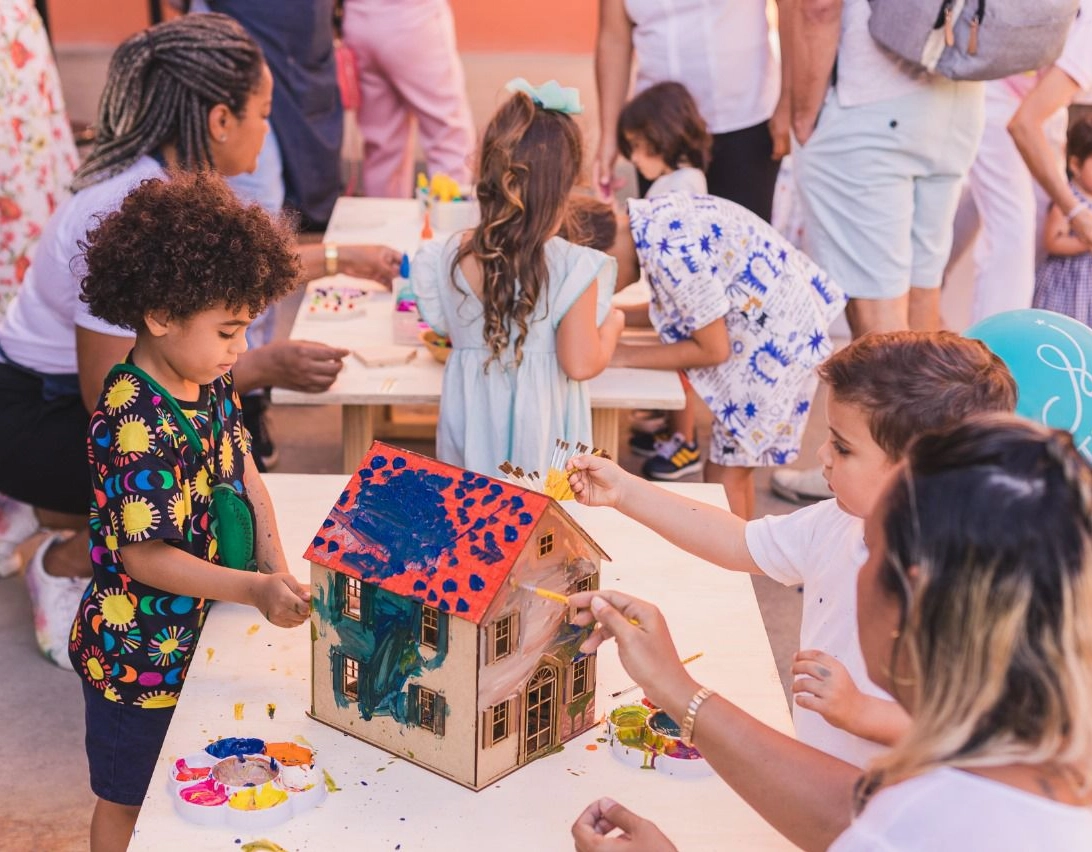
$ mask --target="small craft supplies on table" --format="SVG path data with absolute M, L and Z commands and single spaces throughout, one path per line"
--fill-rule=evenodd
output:
M 130 852 L 220 852 L 262 839 L 294 852 L 349 848 L 421 850 L 444 849 L 490 852 L 521 847 L 555 850 L 571 848 L 570 825 L 587 804 L 608 794 L 659 825 L 681 849 L 786 850 L 793 848 L 716 776 L 687 777 L 643 770 L 612 753 L 605 722 L 565 744 L 564 749 L 529 764 L 477 793 L 308 718 L 311 692 L 311 638 L 307 626 L 287 631 L 267 624 L 253 608 L 219 602 L 210 612 L 129 847 Z M 790 716 L 748 575 L 720 570 L 686 553 L 614 510 L 565 504 L 565 508 L 612 557 L 600 576 L 603 587 L 620 588 L 660 604 L 680 649 L 702 648 L 704 654 L 687 665 L 694 677 L 776 729 L 791 734 Z M 325 800 L 278 825 L 254 829 L 194 825 L 175 812 L 173 774 L 178 760 L 200 751 L 208 743 L 231 737 L 259 737 L 268 745 L 303 741 L 316 753 L 326 792 Z M 293 575 L 306 583 L 310 568 L 301 555 L 346 483 L 343 475 L 265 475 Z M 597 654 L 597 701 L 606 713 L 623 702 L 608 696 L 632 684 L 620 664 L 614 643 L 606 643 Z M 682 484 L 667 489 L 724 506 L 723 488 L 713 484 Z M 521 708 L 512 736 L 519 736 L 525 722 Z M 640 691 L 625 697 L 630 704 L 640 703 Z M 664 566 L 670 566 L 670 582 L 665 582 Z
M 431 359 L 418 357 L 406 364 L 367 368 L 356 359 L 349 359 L 333 385 L 318 395 L 274 387 L 271 398 L 275 404 L 302 405 L 342 405 L 343 445 L 343 470 L 352 472 L 376 436 L 384 407 L 395 405 L 439 405 L 443 365 Z M 589 382 L 592 411 L 593 443 L 613 457 L 618 457 L 620 411 L 632 409 L 682 409 L 686 398 L 677 372 L 610 367 Z M 325 239 L 328 243 L 385 244 L 413 256 L 420 242 L 421 211 L 417 201 L 409 199 L 342 198 L 337 201 Z M 363 309 L 344 321 L 321 320 L 310 312 L 307 298 L 301 305 L 290 335 L 294 339 L 313 340 L 352 350 L 392 344 L 394 300 L 389 292 L 369 293 Z M 437 240 L 448 236 L 437 232 Z

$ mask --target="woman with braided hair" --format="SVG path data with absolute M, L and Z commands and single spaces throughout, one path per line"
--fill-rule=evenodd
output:
M 131 36 L 113 55 L 100 108 L 95 146 L 75 176 L 75 193 L 48 222 L 23 287 L 0 325 L 0 493 L 23 503 L 21 523 L 8 522 L 0 532 L 0 559 L 10 555 L 16 544 L 42 525 L 58 530 L 46 537 L 26 567 L 39 646 L 46 656 L 66 668 L 68 636 L 78 600 L 91 571 L 87 556 L 87 508 L 90 497 L 85 444 L 88 421 L 109 368 L 124 360 L 133 343 L 132 333 L 93 317 L 78 297 L 82 271 L 81 245 L 88 231 L 142 181 L 166 176 L 172 171 L 214 170 L 226 176 L 252 170 L 266 133 L 273 83 L 258 46 L 232 18 L 212 13 L 175 19 Z M 239 392 L 275 385 L 306 391 L 322 391 L 334 381 L 348 352 L 310 341 L 280 341 L 245 352 L 234 369 Z M 392 250 L 373 246 L 342 246 L 347 268 L 389 281 L 398 257 Z M 300 246 L 305 273 L 322 273 L 321 245 Z

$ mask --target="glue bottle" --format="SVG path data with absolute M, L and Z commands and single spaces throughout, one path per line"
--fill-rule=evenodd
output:
M 419 343 L 419 328 L 420 318 L 416 303 L 416 298 L 410 278 L 410 261 L 407 254 L 403 254 L 398 275 L 391 284 L 395 295 L 393 319 L 393 340 L 396 345 L 415 345 Z

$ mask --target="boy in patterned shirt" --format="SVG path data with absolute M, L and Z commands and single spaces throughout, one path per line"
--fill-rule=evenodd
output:
M 80 603 L 70 638 L 70 661 L 83 680 L 91 786 L 98 798 L 91 831 L 93 848 L 123 848 L 133 828 L 200 633 L 210 599 L 254 605 L 273 625 L 295 627 L 309 616 L 309 591 L 289 574 L 268 495 L 254 464 L 229 370 L 246 347 L 245 332 L 252 319 L 297 282 L 300 269 L 289 230 L 254 205 L 245 207 L 215 175 L 178 173 L 168 181 L 146 180 L 88 234 L 83 298 L 96 316 L 137 333 L 128 361 L 112 369 L 89 425 L 88 445 L 93 488 L 90 522 L 93 578 Z M 258 571 L 233 570 L 222 563 L 227 539 L 210 514 L 212 488 L 218 484 L 250 499 L 254 522 L 253 555 Z

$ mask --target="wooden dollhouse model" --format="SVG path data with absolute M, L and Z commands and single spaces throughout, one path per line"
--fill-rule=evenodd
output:
M 312 565 L 312 717 L 477 791 L 594 725 L 595 655 L 578 651 L 589 630 L 569 624 L 569 607 L 534 590 L 540 589 L 560 595 L 598 588 L 600 560 L 610 558 L 554 500 L 540 493 L 375 442 L 315 536 L 306 554 Z

